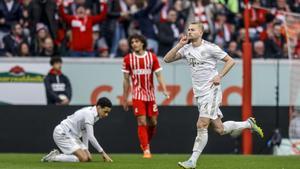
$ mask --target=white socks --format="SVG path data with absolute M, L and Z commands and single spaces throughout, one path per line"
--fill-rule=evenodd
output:
M 208 139 L 208 134 L 207 129 L 197 129 L 197 136 L 194 143 L 193 152 L 189 160 L 190 160 L 194 163 L 196 163 L 199 157 L 207 143 Z
M 247 128 L 251 128 L 251 126 L 249 122 L 247 121 L 239 122 L 231 121 L 227 121 L 223 123 L 224 127 L 224 133 L 222 134 L 229 134 L 229 133 L 233 136 L 235 136 L 241 133 L 242 130 Z
M 74 155 L 59 154 L 55 156 L 51 159 L 51 161 L 58 162 L 79 162 L 79 159 Z

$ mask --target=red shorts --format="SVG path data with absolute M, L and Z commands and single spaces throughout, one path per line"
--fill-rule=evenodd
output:
M 134 111 L 135 116 L 145 115 L 149 117 L 156 116 L 158 115 L 158 108 L 156 103 L 154 102 L 156 101 L 148 101 L 136 100 L 132 100 L 133 111 Z

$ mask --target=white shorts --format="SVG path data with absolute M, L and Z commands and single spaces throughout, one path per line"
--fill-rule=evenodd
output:
M 55 127 L 53 134 L 53 138 L 56 144 L 59 148 L 64 154 L 72 154 L 79 149 L 81 149 L 86 150 L 87 148 L 82 142 L 79 138 L 73 135 L 68 131 L 66 131 L 59 125 Z
M 218 117 L 222 118 L 224 116 L 219 108 L 220 105 L 222 100 L 222 93 L 220 85 L 217 86 L 213 86 L 210 90 L 207 95 L 197 97 L 196 99 L 199 112 L 199 117 L 204 117 L 209 118 L 213 120 L 217 119 Z

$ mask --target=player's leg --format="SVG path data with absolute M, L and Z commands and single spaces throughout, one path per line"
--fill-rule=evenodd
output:
M 87 149 L 84 149 L 84 151 L 86 154 L 88 158 L 88 161 L 92 161 L 92 157 L 90 153 Z
M 240 132 L 244 129 L 251 128 L 251 126 L 249 122 L 247 121 L 238 122 L 234 121 L 227 121 L 223 123 L 221 120 L 221 118 L 216 118 L 218 119 L 212 120 L 213 127 L 214 125 L 214 129 L 218 134 L 222 135 L 229 134 L 237 134 L 235 133 Z
M 148 105 L 147 106 L 148 125 L 148 136 L 149 144 L 150 142 L 155 134 L 156 134 L 157 126 L 158 110 L 157 104 L 153 101 L 147 102 Z
M 73 154 L 59 154 L 53 157 L 52 157 L 51 161 L 56 162 L 88 162 L 89 160 L 89 159 L 84 150 L 80 149 L 76 150 Z
M 41 162 L 49 162 L 53 161 L 60 162 L 78 162 L 82 160 L 83 160 L 83 158 L 81 159 L 75 155 L 72 154 L 82 147 L 79 147 L 81 146 L 77 144 L 77 140 L 67 133 L 58 125 L 55 129 L 53 133 L 53 137 L 54 141 L 56 144 L 64 154 L 60 154 L 58 150 L 54 150 L 49 153 L 49 154 L 42 158 Z
M 137 120 L 138 128 L 138 137 L 140 142 L 140 146 L 144 153 L 145 155 L 145 152 L 150 152 L 149 147 L 148 137 L 147 124 L 146 111 L 145 106 L 145 102 L 143 101 L 137 100 L 133 100 L 133 109 Z
M 191 169 L 196 168 L 196 164 L 198 159 L 206 145 L 208 140 L 208 134 L 207 130 L 210 122 L 210 119 L 205 117 L 199 117 L 198 121 L 197 122 L 197 135 L 194 144 L 193 148 L 193 152 L 191 156 L 188 161 L 183 162 L 179 162 L 178 165 L 186 169 Z
M 244 129 L 250 129 L 254 131 L 260 135 L 262 137 L 263 137 L 263 133 L 262 129 L 258 126 L 257 125 L 255 119 L 251 117 L 245 121 L 239 121 L 241 122 L 233 121 L 227 121 L 223 123 L 222 124 L 221 118 L 220 118 L 213 120 L 212 121 L 215 131 L 221 135 L 230 134 L 230 135 L 235 137 L 239 135 Z
M 150 118 L 149 116 L 148 123 L 148 136 L 149 144 L 150 142 L 155 134 L 156 134 L 157 126 L 157 116 L 151 116 Z

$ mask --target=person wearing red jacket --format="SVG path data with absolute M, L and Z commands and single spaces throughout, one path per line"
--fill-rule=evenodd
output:
M 71 37 L 70 46 L 70 56 L 78 57 L 83 56 L 94 56 L 93 44 L 92 35 L 93 31 L 92 29 L 93 25 L 105 20 L 107 12 L 107 3 L 101 0 L 100 4 L 101 8 L 101 12 L 99 14 L 94 16 L 88 15 L 85 7 L 81 5 L 77 6 L 75 15 L 69 15 L 64 12 L 63 0 L 59 4 L 59 11 L 60 15 L 64 21 L 66 21 L 68 25 L 70 25 L 72 33 Z

